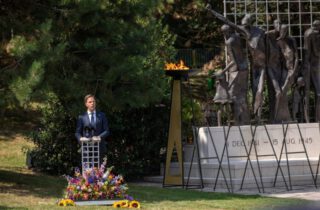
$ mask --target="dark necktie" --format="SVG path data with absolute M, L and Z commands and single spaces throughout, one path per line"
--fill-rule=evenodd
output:
M 90 119 L 90 123 L 93 124 L 94 124 L 94 114 L 95 113 L 91 112 Z

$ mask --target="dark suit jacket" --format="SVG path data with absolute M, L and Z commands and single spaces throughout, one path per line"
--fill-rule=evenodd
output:
M 102 142 L 105 141 L 106 137 L 109 136 L 110 132 L 109 131 L 108 122 L 106 117 L 104 113 L 96 111 L 96 120 L 94 124 L 91 124 L 89 118 L 88 113 L 86 112 L 78 117 L 78 119 L 76 131 L 75 135 L 79 143 L 80 143 L 80 138 L 82 137 L 86 137 L 85 134 L 85 128 L 87 127 L 94 128 L 92 134 L 90 131 L 90 137 L 95 136 L 100 136 Z

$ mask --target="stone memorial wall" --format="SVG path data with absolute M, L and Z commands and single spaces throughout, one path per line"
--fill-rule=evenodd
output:
M 303 151 L 305 144 L 307 155 L 311 158 L 318 158 L 320 153 L 320 132 L 318 123 L 306 123 L 304 124 L 272 125 L 260 126 L 256 127 L 246 126 L 233 126 L 229 128 L 227 127 L 203 127 L 199 128 L 199 133 L 198 137 L 200 157 L 209 157 L 216 156 L 213 146 L 213 143 L 217 149 L 218 156 L 222 157 L 223 150 L 226 157 L 227 153 L 226 150 L 224 151 L 224 146 L 227 145 L 228 153 L 229 156 L 243 156 L 232 158 L 235 160 L 246 160 L 247 152 L 249 153 L 251 143 L 253 140 L 256 147 L 257 155 L 271 155 L 259 157 L 259 159 L 274 159 L 273 154 L 272 145 L 278 158 L 279 159 L 284 139 L 286 144 L 283 148 L 283 154 L 285 154 L 285 150 L 286 148 L 288 153 L 293 153 L 298 152 L 295 154 L 290 154 L 288 158 L 306 158 L 306 153 L 297 153 Z M 254 147 L 252 143 L 252 148 L 250 153 L 250 157 L 252 160 L 256 159 L 256 155 Z M 204 159 L 201 163 L 208 163 L 214 161 L 213 159 Z M 283 155 L 281 159 L 285 158 Z

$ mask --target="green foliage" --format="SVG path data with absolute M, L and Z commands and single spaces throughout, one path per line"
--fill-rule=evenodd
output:
M 183 31 L 182 36 L 192 35 L 192 41 L 199 42 L 198 37 L 206 33 L 207 26 L 203 25 L 203 11 L 197 9 L 204 3 L 196 0 L 191 4 L 174 2 L 174 7 L 166 12 L 165 8 L 171 5 L 170 1 L 161 11 L 159 1 L 128 0 L 100 0 L 80 1 L 66 0 L 54 1 L 28 0 L 19 2 L 22 4 L 4 2 L 4 19 L 0 20 L 0 24 L 4 29 L 3 51 L 6 61 L 1 63 L 3 75 L 4 80 L 0 80 L 0 90 L 4 89 L 12 95 L 11 101 L 23 105 L 36 99 L 45 104 L 42 113 L 41 130 L 33 133 L 32 138 L 36 145 L 32 153 L 35 166 L 41 170 L 59 173 L 64 173 L 78 164 L 76 145 L 74 133 L 77 115 L 83 111 L 83 96 L 88 93 L 96 94 L 99 110 L 105 111 L 109 119 L 113 138 L 108 149 L 110 162 L 126 174 L 137 176 L 159 169 L 159 149 L 166 144 L 168 116 L 166 108 L 157 108 L 153 106 L 167 98 L 168 84 L 163 69 L 163 63 L 173 57 L 174 52 L 173 45 L 179 46 L 171 32 Z M 183 19 L 183 24 L 176 24 L 177 30 L 167 20 L 174 12 L 181 12 L 189 18 Z M 190 120 L 190 110 L 184 115 Z M 164 18 L 157 18 L 160 10 Z M 205 41 L 215 36 L 211 34 Z M 189 30 L 182 30 L 185 25 Z M 3 106 L 8 106 L 7 101 Z M 167 27 L 164 22 L 169 23 Z
M 151 106 L 146 108 L 135 109 L 116 112 L 109 116 L 112 134 L 108 144 L 108 164 L 115 165 L 118 171 L 123 174 L 129 179 L 140 178 L 144 175 L 159 174 L 160 172 L 160 148 L 166 146 L 167 142 L 167 125 L 169 121 L 169 111 L 168 107 Z
M 151 106 L 146 108 L 133 109 L 109 113 L 107 117 L 110 123 L 110 129 L 112 133 L 108 140 L 108 165 L 114 165 L 118 171 L 130 179 L 139 178 L 147 174 L 159 174 L 160 158 L 160 148 L 166 146 L 167 140 L 167 127 L 169 112 L 168 107 L 159 107 Z M 79 148 L 74 136 L 75 128 L 75 120 L 55 96 L 51 95 L 48 100 L 48 104 L 42 108 L 42 112 L 43 116 L 40 129 L 32 133 L 31 138 L 35 146 L 31 153 L 34 168 L 54 174 L 61 174 L 66 173 L 71 174 L 74 167 L 80 166 L 80 157 Z
M 7 63 L 1 64 L 10 70 L 5 73 L 6 81 L 0 81 L 0 85 L 14 96 L 13 99 L 24 105 L 36 99 L 43 105 L 40 130 L 33 132 L 31 139 L 36 144 L 31 153 L 34 166 L 38 169 L 52 173 L 69 173 L 73 166 L 78 166 L 79 156 L 77 145 L 74 135 L 77 115 L 83 111 L 83 96 L 89 93 L 96 94 L 100 111 L 106 111 L 109 118 L 113 140 L 110 144 L 109 152 L 115 166 L 129 174 L 134 174 L 138 176 L 150 169 L 150 171 L 159 166 L 157 158 L 160 148 L 167 139 L 163 137 L 166 130 L 167 118 L 151 108 L 166 97 L 167 83 L 163 69 L 164 61 L 173 56 L 173 48 L 174 38 L 169 31 L 154 14 L 159 2 L 138 0 L 126 1 L 119 0 L 113 1 L 106 0 L 76 1 L 63 0 L 59 1 L 48 1 L 44 4 L 41 0 L 35 1 L 26 1 L 26 11 L 17 4 L 5 4 L 4 7 L 13 12 L 9 12 L 15 19 L 11 26 L 0 20 L 0 25 L 4 25 L 8 29 L 13 28 L 14 33 L 7 34 L 7 40 L 4 44 L 3 52 L 8 59 Z M 135 151 L 127 155 L 127 149 Z M 150 147 L 146 148 L 146 142 L 150 142 Z M 152 128 L 153 121 L 157 122 Z M 21 22 L 26 23 L 23 28 Z
M 163 1 L 162 8 L 159 12 L 163 19 L 165 23 L 169 25 L 169 30 L 174 34 L 176 34 L 177 38 L 175 43 L 175 47 L 179 49 L 182 48 L 213 48 L 220 47 L 221 43 L 223 39 L 219 30 L 217 30 L 221 24 L 217 19 L 210 17 L 204 9 L 206 3 L 210 3 L 216 11 L 223 11 L 223 1 L 219 0 L 215 0 L 207 1 L 202 0 L 182 1 L 173 0 L 171 1 Z
M 29 44 L 24 36 L 19 36 L 19 35 L 10 40 L 10 41 L 8 45 L 10 46 L 10 54 L 14 56 L 23 56 L 28 53 L 35 50 L 35 45 Z
M 7 14 L 16 17 L 14 24 L 10 25 L 0 21 L 7 29 L 15 32 L 8 35 L 8 40 L 3 43 L 3 49 L 9 63 L 2 63 L 11 70 L 5 73 L 8 79 L 3 82 L 2 87 L 14 94 L 21 105 L 30 102 L 35 95 L 39 95 L 39 89 L 45 99 L 45 92 L 54 92 L 63 103 L 82 100 L 83 95 L 90 92 L 95 94 L 102 99 L 101 106 L 109 109 L 120 110 L 129 107 L 141 107 L 159 101 L 159 96 L 163 95 L 166 83 L 163 72 L 163 65 L 166 57 L 171 57 L 173 52 L 172 45 L 174 38 L 153 14 L 158 5 L 158 1 L 144 1 L 140 0 L 132 1 L 100 1 L 96 0 L 90 1 L 49 1 L 45 5 L 39 0 L 26 5 L 27 11 L 18 5 L 7 4 L 3 6 L 9 10 L 15 9 L 17 11 Z M 71 104 L 74 116 L 80 112 L 79 105 Z M 22 22 L 26 23 L 24 27 L 18 28 Z M 19 65 L 10 65 L 19 60 Z M 38 11 L 41 6 L 42 12 Z M 24 20 L 28 17 L 28 21 Z
M 55 95 L 50 94 L 47 105 L 41 108 L 42 116 L 41 125 L 39 129 L 33 132 L 30 136 L 31 139 L 35 145 L 34 149 L 31 151 L 32 165 L 39 170 L 48 172 L 52 174 L 61 174 L 65 173 L 72 174 L 74 167 L 80 166 L 79 162 L 80 158 L 78 150 L 78 145 L 74 136 L 75 126 L 75 118 L 71 116 L 69 112 L 62 105 Z
M 12 69 L 10 73 L 12 78 L 9 81 L 8 88 L 15 96 L 20 105 L 26 105 L 30 100 L 35 90 L 40 87 L 47 69 L 48 64 L 54 62 L 58 62 L 62 57 L 65 48 L 65 44 L 62 43 L 52 46 L 51 43 L 53 40 L 53 34 L 49 33 L 52 27 L 52 21 L 46 21 L 37 28 L 37 34 L 34 34 L 34 38 L 37 40 L 29 40 L 24 36 L 18 35 L 13 37 L 8 44 L 7 48 L 7 52 L 9 56 L 15 57 L 20 59 L 21 63 L 20 62 L 21 68 Z
M 30 67 L 30 69 L 28 69 L 28 73 L 24 78 L 20 77 L 16 77 L 9 86 L 11 90 L 15 95 L 20 104 L 23 105 L 28 101 L 30 96 L 34 89 L 42 78 L 44 71 L 43 67 L 44 67 L 43 63 L 40 61 L 35 60 Z

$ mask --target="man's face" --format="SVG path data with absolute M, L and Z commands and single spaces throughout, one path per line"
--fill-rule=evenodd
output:
M 86 102 L 85 105 L 89 111 L 94 111 L 95 109 L 95 104 L 96 106 L 94 97 L 89 97 Z

